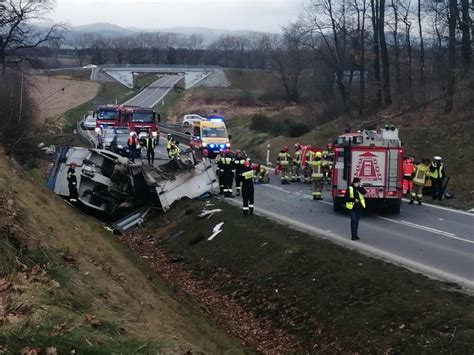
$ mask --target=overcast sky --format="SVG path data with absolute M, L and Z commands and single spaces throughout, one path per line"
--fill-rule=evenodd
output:
M 246 0 L 56 0 L 57 5 L 50 17 L 55 21 L 68 23 L 72 25 L 81 25 L 99 22 L 113 23 L 125 27 L 137 27 L 151 29 L 178 27 L 206 27 L 233 30 L 252 30 L 274 32 L 279 32 L 281 27 L 296 19 L 300 6 L 304 0 L 256 0 L 252 1 Z

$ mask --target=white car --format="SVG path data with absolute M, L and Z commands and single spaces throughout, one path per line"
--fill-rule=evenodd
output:
M 82 128 L 86 130 L 92 130 L 96 128 L 96 118 L 91 115 L 88 115 L 82 123 Z
M 205 118 L 196 114 L 188 114 L 190 115 L 185 115 L 183 118 L 183 125 L 188 126 L 188 125 L 192 125 L 194 122 L 199 121 L 207 120 L 207 118 Z

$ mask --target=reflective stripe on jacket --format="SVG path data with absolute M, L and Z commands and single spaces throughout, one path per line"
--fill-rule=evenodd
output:
M 323 170 L 323 162 L 321 161 L 315 161 L 311 163 L 312 168 L 312 172 L 311 177 L 314 179 L 321 179 L 324 177 Z
M 423 164 L 420 164 L 416 166 L 416 168 L 415 175 L 413 179 L 413 183 L 417 185 L 424 185 L 425 183 L 426 177 L 429 176 L 429 167 Z
M 441 164 L 437 167 L 434 165 L 432 165 L 433 169 L 430 169 L 431 171 L 430 175 L 433 179 L 444 178 L 444 168 L 443 163 L 439 163 Z
M 278 155 L 277 161 L 281 164 L 279 165 L 288 165 L 291 158 L 290 154 L 286 152 L 280 152 Z
M 361 205 L 364 209 L 366 206 L 365 200 L 363 196 L 360 192 L 356 190 L 358 197 L 355 197 L 354 190 L 355 190 L 353 186 L 349 186 L 349 199 L 346 203 L 346 207 L 348 210 L 352 210 L 357 202 L 360 202 Z

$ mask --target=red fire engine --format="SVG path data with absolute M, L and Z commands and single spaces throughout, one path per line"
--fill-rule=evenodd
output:
M 120 113 L 118 105 L 101 105 L 97 107 L 95 114 L 96 120 L 96 127 L 105 128 L 111 127 L 110 128 L 122 126 L 120 118 Z
M 399 214 L 402 196 L 403 178 L 403 150 L 398 134 L 398 128 L 387 126 L 379 131 L 368 130 L 344 134 L 338 137 L 337 143 L 334 147 L 335 159 L 332 180 L 332 193 L 335 212 L 342 211 L 344 204 L 344 197 L 348 187 L 354 177 L 358 177 L 367 191 L 365 198 L 368 206 L 378 207 L 383 206 L 387 207 L 395 214 Z
M 159 132 L 157 124 L 157 118 L 160 122 L 160 115 L 155 113 L 155 111 L 151 108 L 146 108 L 135 106 L 120 106 L 119 108 L 121 121 L 122 121 L 124 126 L 128 127 L 130 131 L 135 131 L 140 138 L 149 132 L 156 132 L 157 135 Z

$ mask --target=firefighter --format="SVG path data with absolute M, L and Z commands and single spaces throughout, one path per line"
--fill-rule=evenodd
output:
M 181 152 L 181 151 L 177 143 L 173 142 L 172 141 L 170 148 L 169 155 L 170 159 L 179 159 Z
M 135 132 L 130 132 L 130 135 L 127 142 L 129 149 L 130 153 L 128 154 L 130 155 L 129 158 L 132 162 L 135 162 L 135 159 L 137 150 L 138 140 Z
M 104 143 L 103 140 L 102 129 L 98 127 L 94 129 L 97 135 L 97 144 L 96 148 L 98 149 L 102 149 L 104 148 L 103 143 Z
M 288 146 L 284 146 L 279 153 L 277 158 L 277 162 L 281 167 L 281 183 L 284 184 L 289 184 L 290 182 L 291 168 L 290 163 L 292 162 L 292 158 L 288 151 L 289 150 Z
M 413 189 L 411 192 L 411 199 L 409 204 L 414 204 L 415 197 L 417 199 L 418 205 L 422 205 L 423 189 L 426 181 L 430 174 L 430 159 L 423 159 L 421 163 L 417 165 L 413 174 Z
M 220 160 L 219 167 L 221 171 L 223 183 L 223 191 L 224 197 L 234 197 L 232 194 L 232 188 L 234 177 L 234 162 L 230 154 L 230 150 L 226 149 L 223 154 L 224 154 Z
M 413 180 L 412 176 L 415 171 L 416 171 L 416 167 L 414 163 L 412 158 L 408 157 L 405 157 L 403 163 L 403 175 L 404 173 L 403 182 L 403 194 L 411 193 L 413 190 Z
M 77 178 L 75 174 L 75 168 L 77 167 L 76 163 L 70 163 L 69 167 L 67 171 L 67 177 L 69 192 L 69 201 L 72 202 L 77 202 L 78 197 L 77 182 Z
M 324 183 L 324 171 L 325 163 L 322 158 L 322 152 L 316 152 L 314 160 L 311 163 L 311 172 L 312 190 L 313 200 L 323 200 L 322 195 L 322 191 Z
M 236 150 L 236 155 L 234 159 L 235 173 L 235 174 L 236 196 L 240 196 L 241 193 L 242 171 L 244 164 L 247 160 L 240 150 Z
M 430 166 L 430 176 L 432 184 L 432 199 L 441 201 L 443 197 L 444 191 L 443 186 L 443 182 L 446 176 L 446 174 L 442 160 L 441 156 L 435 156 L 433 162 Z
M 331 182 L 331 174 L 332 170 L 333 160 L 330 154 L 330 150 L 327 148 L 322 152 L 323 170 L 324 178 L 324 182 L 330 184 Z
M 312 170 L 311 165 L 315 158 L 315 152 L 311 150 L 309 150 L 306 154 L 305 159 L 304 178 L 304 183 L 310 183 L 311 179 L 311 172 Z
M 243 211 L 244 216 L 253 215 L 254 205 L 254 171 L 251 164 L 250 160 L 245 160 L 241 171 L 242 187 Z
M 168 155 L 169 157 L 169 152 L 171 148 L 171 145 L 174 139 L 173 138 L 171 135 L 172 134 L 167 134 L 167 145 L 166 147 Z
M 152 165 L 154 164 L 155 152 L 155 148 L 157 144 L 157 139 L 153 136 L 151 132 L 149 132 L 147 137 L 144 140 L 144 145 L 146 149 L 147 155 L 148 164 Z
M 297 143 L 296 145 L 295 143 L 295 152 L 293 158 L 293 170 L 292 181 L 297 181 L 299 182 L 301 178 L 301 161 L 302 149 L 301 144 Z
M 253 166 L 252 167 L 255 173 L 255 181 L 258 183 L 269 183 L 270 180 L 268 171 L 263 165 L 259 164 L 253 164 Z
M 366 189 L 360 185 L 360 179 L 356 177 L 348 188 L 346 192 L 345 198 L 346 202 L 345 207 L 349 212 L 351 223 L 351 240 L 359 240 L 358 232 L 358 228 L 362 210 L 366 207 L 364 196 L 366 193 Z
M 224 193 L 224 179 L 222 166 L 221 162 L 223 157 L 224 157 L 225 153 L 224 154 L 224 149 L 220 149 L 218 154 L 215 159 L 215 162 L 217 166 L 217 172 L 219 183 L 220 190 L 219 195 L 223 195 Z

